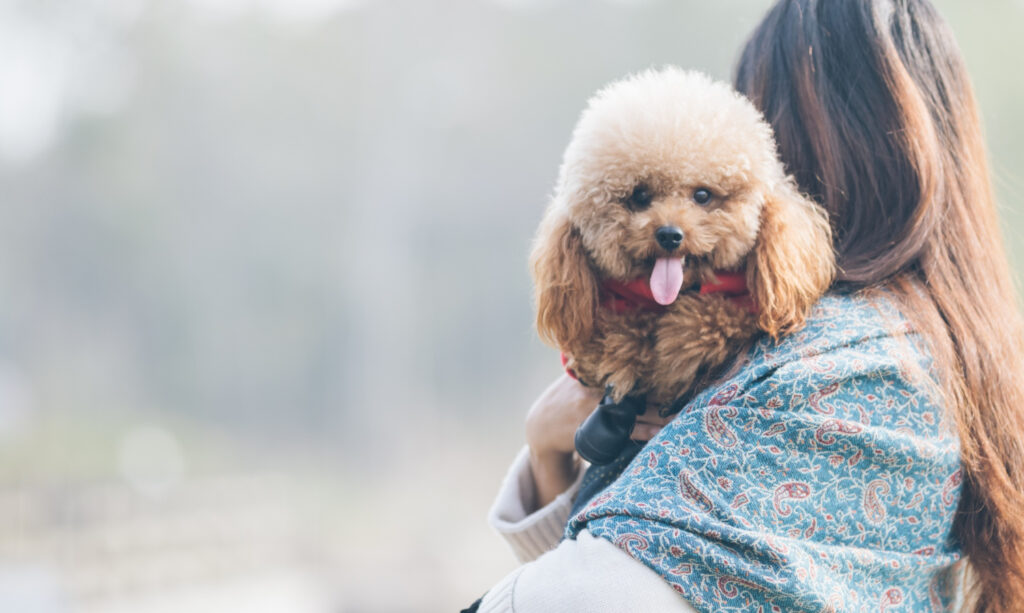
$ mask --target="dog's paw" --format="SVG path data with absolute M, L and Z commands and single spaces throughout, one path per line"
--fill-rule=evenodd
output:
M 609 396 L 614 403 L 619 403 L 627 396 L 638 392 L 637 385 L 637 378 L 635 373 L 628 372 L 620 370 L 609 375 L 606 379 L 606 390 Z

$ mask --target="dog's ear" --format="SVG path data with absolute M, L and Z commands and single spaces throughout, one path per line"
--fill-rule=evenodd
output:
M 820 206 L 801 195 L 791 182 L 785 181 L 767 196 L 762 211 L 757 243 L 749 256 L 747 267 L 748 283 L 758 307 L 758 326 L 776 339 L 782 334 L 802 327 L 812 306 L 830 286 L 835 276 L 835 260 L 830 226 L 826 214 Z
M 563 212 L 556 210 L 549 210 L 541 225 L 532 250 L 531 265 L 536 295 L 537 327 L 542 339 L 571 354 L 592 335 L 597 298 L 597 284 L 583 247 L 580 235 Z

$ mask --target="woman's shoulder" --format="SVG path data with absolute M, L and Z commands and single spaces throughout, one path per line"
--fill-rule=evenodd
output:
M 781 399 L 795 410 L 830 396 L 857 400 L 859 405 L 887 405 L 894 409 L 909 403 L 940 420 L 941 397 L 932 368 L 932 359 L 925 343 L 911 321 L 900 312 L 894 300 L 883 291 L 869 292 L 829 292 L 815 305 L 804 327 L 776 341 L 767 337 L 759 339 L 745 356 L 743 365 L 724 381 L 705 390 L 691 402 L 691 407 L 743 401 L 760 404 Z
M 764 336 L 754 347 L 749 357 L 751 363 L 766 363 L 776 366 L 786 363 L 813 359 L 824 354 L 839 354 L 849 350 L 869 351 L 873 348 L 886 345 L 894 339 L 911 341 L 910 349 L 921 358 L 927 357 L 916 328 L 899 310 L 894 299 L 887 292 L 877 291 L 846 292 L 834 291 L 823 296 L 814 306 L 802 328 L 776 341 Z

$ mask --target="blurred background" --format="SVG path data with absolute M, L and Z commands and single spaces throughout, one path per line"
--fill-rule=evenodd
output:
M 557 354 L 539 343 L 533 330 L 526 255 L 577 114 L 591 93 L 611 79 L 655 64 L 674 63 L 728 79 L 740 45 L 770 3 L 751 0 L 0 0 L 0 610 L 14 612 L 287 611 L 293 613 L 454 611 L 468 604 L 516 565 L 484 517 L 507 465 L 522 443 L 522 420 L 531 401 L 560 371 Z M 958 36 L 976 83 L 1014 262 L 1022 262 L 1024 172 L 1024 0 L 939 1 Z

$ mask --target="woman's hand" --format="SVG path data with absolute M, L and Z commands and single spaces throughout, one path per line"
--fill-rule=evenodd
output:
M 534 403 L 526 417 L 526 438 L 530 453 L 530 462 L 537 490 L 537 508 L 545 506 L 570 487 L 577 475 L 579 460 L 575 454 L 574 441 L 576 431 L 580 425 L 595 409 L 603 396 L 597 390 L 585 387 L 566 374 L 562 374 L 541 395 Z M 635 440 L 646 441 L 653 437 L 671 418 L 661 418 L 655 410 L 650 408 L 638 418 L 631 437 Z
M 576 429 L 601 401 L 601 394 L 596 390 L 582 386 L 579 382 L 563 373 L 535 401 L 526 418 L 526 439 L 530 452 L 530 462 L 537 490 L 536 495 L 537 508 L 545 506 L 561 493 L 567 490 L 573 482 L 579 469 L 579 461 L 574 452 L 574 438 Z
M 574 450 L 574 439 L 575 431 L 584 420 L 598 406 L 602 395 L 596 390 L 585 387 L 574 379 L 563 373 L 535 401 L 526 418 L 526 440 L 533 454 L 544 456 L 559 455 L 571 455 Z

